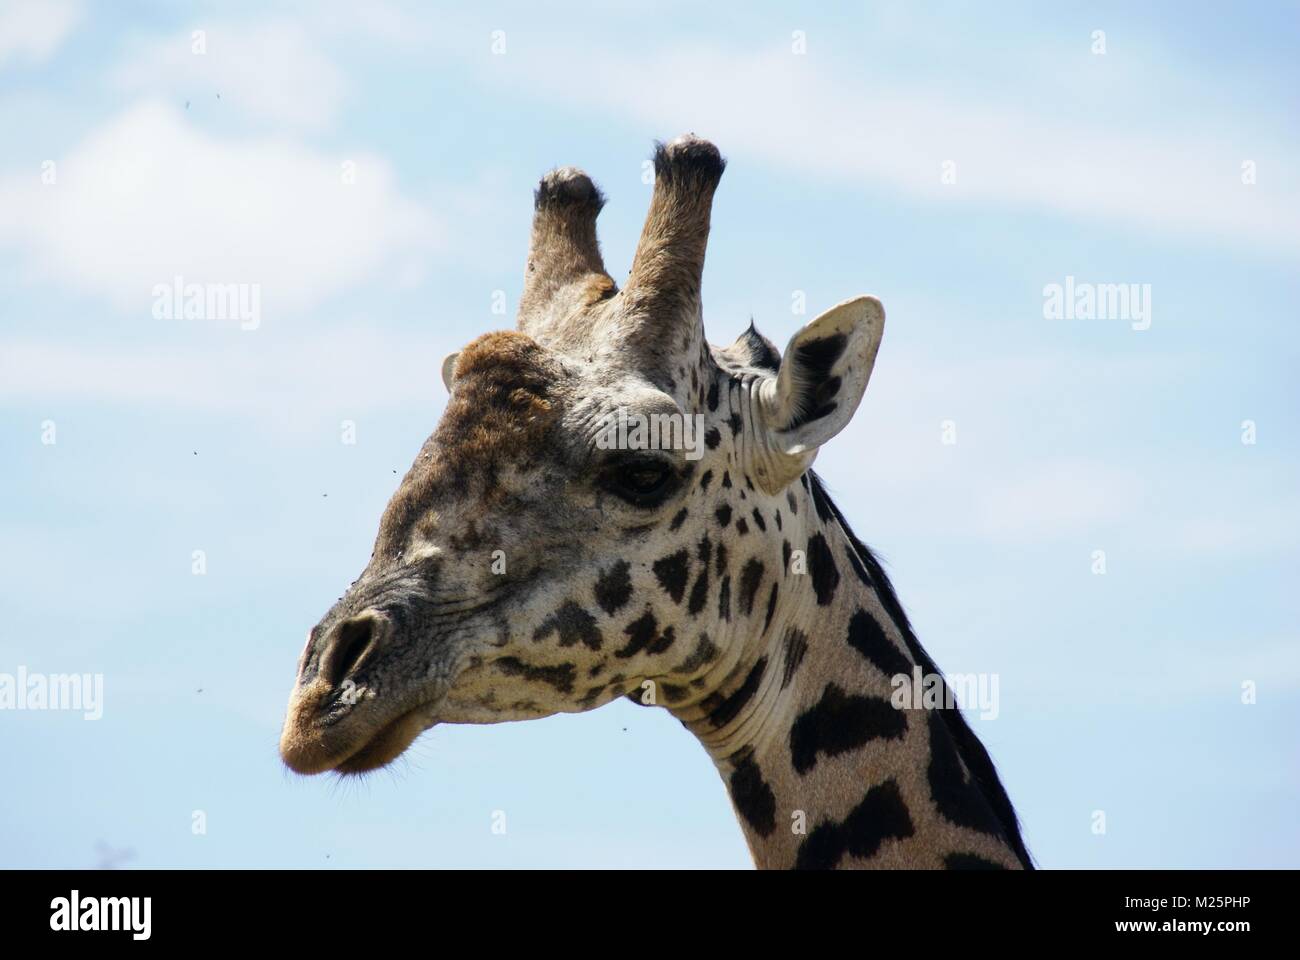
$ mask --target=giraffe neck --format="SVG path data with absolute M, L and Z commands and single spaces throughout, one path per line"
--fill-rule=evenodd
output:
M 710 753 L 724 779 L 756 865 L 762 868 L 871 866 L 937 868 L 1030 866 L 1010 804 L 985 751 L 957 710 L 893 705 L 897 674 L 937 676 L 937 669 L 916 641 L 879 563 L 856 539 L 810 471 L 794 486 L 783 558 L 766 615 L 766 594 L 734 618 L 735 636 L 716 668 L 723 677 L 705 699 L 674 711 Z

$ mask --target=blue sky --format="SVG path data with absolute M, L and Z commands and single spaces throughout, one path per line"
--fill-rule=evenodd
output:
M 490 727 L 435 728 L 392 768 L 360 781 L 300 780 L 282 771 L 274 747 L 303 636 L 366 563 L 382 507 L 441 412 L 440 359 L 483 331 L 513 325 L 535 180 L 552 165 L 582 165 L 610 196 L 599 227 L 611 273 L 626 272 L 650 192 L 641 175 L 653 141 L 690 130 L 715 140 L 731 162 L 717 197 L 704 294 L 710 339 L 728 343 L 751 319 L 779 344 L 813 314 L 858 292 L 880 296 L 890 318 L 869 391 L 852 425 L 823 451 L 817 466 L 862 538 L 882 554 L 921 638 L 944 670 L 999 675 L 999 717 L 971 722 L 992 750 L 1042 866 L 1297 866 L 1300 708 L 1300 439 L 1297 435 L 1300 265 L 1300 16 L 1294 3 L 1252 3 L 1224 15 L 1212 5 L 851 4 L 792 11 L 773 5 L 573 4 L 563 16 L 515 3 L 438 11 L 384 4 L 88 4 L 0 2 L 0 484 L 0 672 L 103 673 L 104 717 L 0 710 L 0 866 L 91 866 L 118 850 L 130 866 L 748 866 L 722 784 L 703 750 L 665 713 L 620 702 L 589 714 Z M 230 320 L 155 319 L 152 288 L 179 275 L 193 282 L 257 284 L 263 298 L 257 330 Z M 1043 288 L 1064 281 L 1149 284 L 1152 322 L 1045 318 Z M 191 574 L 193 550 L 205 551 L 207 574 Z M 494 810 L 507 813 L 506 835 L 490 831 Z

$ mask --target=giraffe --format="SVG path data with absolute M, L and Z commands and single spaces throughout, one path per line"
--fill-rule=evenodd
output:
M 650 207 L 625 285 L 621 290 L 604 267 L 595 229 L 604 197 L 585 172 L 569 167 L 550 171 L 538 184 L 517 329 L 484 334 L 441 365 L 449 396 L 444 414 L 383 512 L 371 558 L 360 576 L 306 637 L 280 741 L 281 759 L 296 773 L 364 773 L 396 759 L 420 733 L 439 723 L 495 723 L 594 709 L 621 696 L 669 710 L 705 747 L 723 779 L 757 868 L 1032 868 L 1017 818 L 988 754 L 957 709 L 893 702 L 898 675 L 941 676 L 916 637 L 881 564 L 852 532 L 811 467 L 818 450 L 849 422 L 865 392 L 883 332 L 884 310 L 867 295 L 836 304 L 793 335 L 783 355 L 751 325 L 726 349 L 708 345 L 702 325 L 701 282 L 712 203 L 726 163 L 714 145 L 689 134 L 656 147 Z M 673 443 L 602 443 L 614 411 L 683 424 Z M 685 444 L 687 420 L 699 424 L 699 444 Z

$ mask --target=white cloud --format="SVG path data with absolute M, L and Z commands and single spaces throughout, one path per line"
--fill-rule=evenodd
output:
M 69 0 L 5 0 L 0 6 L 0 66 L 12 59 L 35 63 L 48 59 L 82 20 L 82 9 L 80 5 Z
M 345 100 L 348 87 L 342 72 L 319 50 L 308 33 L 295 23 L 283 20 L 267 20 L 243 26 L 197 23 L 191 31 L 151 41 L 134 51 L 111 75 L 115 87 L 128 94 L 166 99 L 174 103 L 183 100 L 197 101 L 210 111 L 218 103 L 263 123 L 315 130 L 330 126 Z M 196 52 L 194 32 L 202 30 L 202 52 Z
M 332 415 L 341 407 L 358 414 L 391 409 L 429 409 L 431 422 L 447 397 L 438 372 L 443 356 L 462 345 L 451 333 L 395 333 L 357 322 L 345 329 L 304 331 L 279 338 L 232 328 L 228 338 L 209 338 L 183 346 L 172 344 L 149 347 L 107 347 L 97 344 L 56 344 L 31 340 L 0 341 L 0 397 L 13 400 L 67 398 L 128 405 L 160 405 L 175 409 L 217 412 L 256 417 L 270 426 L 295 429 Z
M 689 129 L 716 141 L 726 152 L 760 156 L 801 174 L 894 189 L 937 203 L 970 202 L 1034 210 L 1180 236 L 1190 234 L 1294 257 L 1300 246 L 1300 216 L 1278 216 L 1278 210 L 1300 211 L 1300 192 L 1288 170 L 1297 145 L 1292 131 L 1268 130 L 1231 116 L 1196 116 L 1178 128 L 1137 119 L 1048 109 L 1043 102 L 908 83 L 877 82 L 857 63 L 841 63 L 830 57 L 794 56 L 787 49 L 733 50 L 708 46 L 686 46 L 638 55 L 594 49 L 566 50 L 571 38 L 554 36 L 515 47 L 488 70 L 477 60 L 482 77 L 551 100 L 597 110 L 669 136 Z M 1247 157 L 1272 174 L 1270 182 L 1250 187 L 1241 184 L 1241 164 Z M 946 160 L 956 163 L 957 184 L 944 185 L 939 175 Z M 458 34 L 444 38 L 447 55 L 466 56 Z
M 134 106 L 97 129 L 57 165 L 57 183 L 47 186 L 35 173 L 0 177 L 0 245 L 18 245 L 27 278 L 62 283 L 109 299 L 121 308 L 149 316 L 153 287 L 180 275 L 189 283 L 260 283 L 263 316 L 307 308 L 380 272 L 407 278 L 418 274 L 441 233 L 424 207 L 400 195 L 389 165 L 379 156 L 358 152 L 326 155 L 278 138 L 222 140 L 200 131 L 177 109 L 152 101 Z M 354 163 L 355 183 L 344 183 L 344 162 Z
M 344 40 L 353 48 L 361 41 L 375 41 L 386 50 L 410 53 L 418 52 L 437 26 L 438 20 L 431 20 L 406 5 L 390 3 L 385 0 L 374 0 L 361 6 L 347 0 L 309 0 L 296 5 L 296 15 L 309 15 L 313 25 L 323 33 Z

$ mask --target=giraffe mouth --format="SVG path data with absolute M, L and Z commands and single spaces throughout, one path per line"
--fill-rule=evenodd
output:
M 322 723 L 320 708 L 326 697 L 332 699 L 330 692 L 313 686 L 301 691 L 292 704 L 282 734 L 279 747 L 282 760 L 291 770 L 306 776 L 332 771 L 343 774 L 359 774 L 385 766 L 401 755 L 420 734 L 435 724 L 434 712 L 439 698 L 427 699 L 390 717 L 376 716 L 374 707 L 369 704 L 332 722 Z
M 420 734 L 434 725 L 429 704 L 425 704 L 400 715 L 387 723 L 368 739 L 362 742 L 356 750 L 331 766 L 333 770 L 342 774 L 358 774 L 381 768 L 394 760 L 403 753 Z

